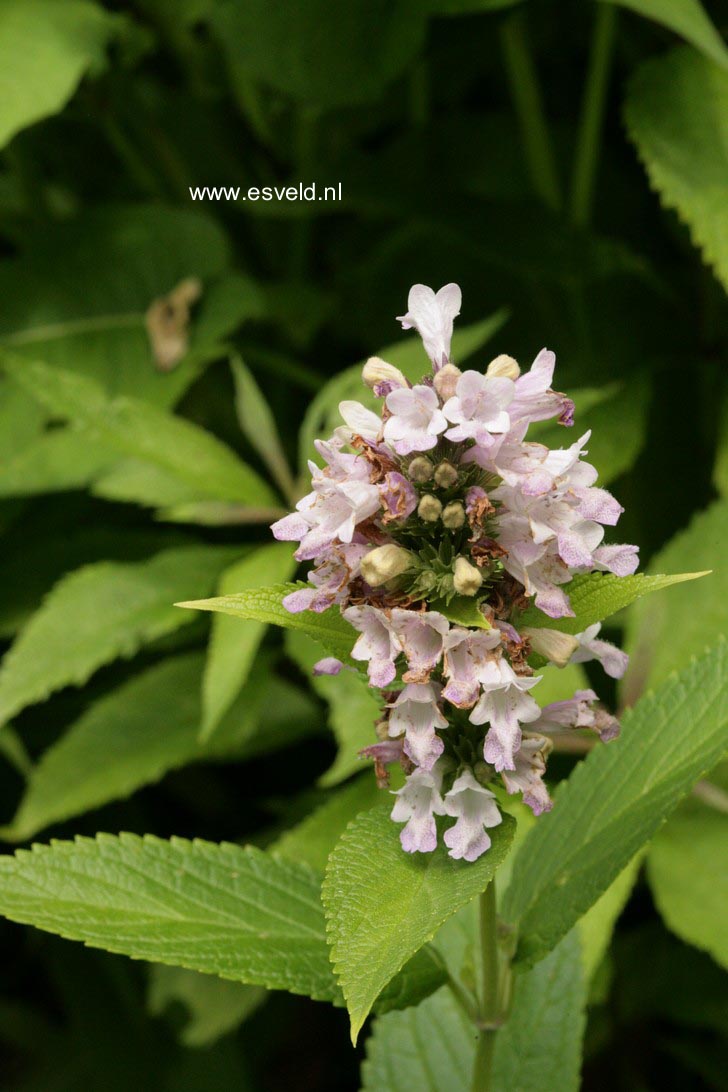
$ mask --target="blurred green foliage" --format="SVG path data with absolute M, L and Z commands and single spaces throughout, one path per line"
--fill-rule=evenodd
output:
M 0 768 L 2 837 L 11 843 L 109 830 L 279 846 L 279 856 L 320 869 L 336 836 L 374 795 L 354 756 L 371 735 L 374 700 L 354 674 L 308 683 L 319 646 L 293 630 L 284 641 L 263 624 L 177 610 L 173 602 L 256 589 L 294 576 L 288 548 L 271 545 L 267 525 L 296 499 L 315 437 L 331 430 L 340 398 L 367 398 L 356 363 L 377 350 L 414 378 L 426 369 L 421 347 L 394 324 L 412 282 L 462 284 L 465 306 L 453 353 L 481 369 L 500 351 L 528 363 L 544 344 L 557 351 L 557 386 L 576 395 L 577 427 L 592 428 L 591 457 L 626 509 L 619 533 L 639 545 L 651 573 L 716 569 L 711 581 L 683 584 L 617 615 L 634 659 L 622 696 L 629 705 L 726 630 L 728 226 L 728 12 L 720 0 L 351 0 L 337 5 L 316 0 L 0 0 L 0 639 Z M 585 919 L 583 981 L 574 931 L 529 976 L 496 1066 L 505 1090 L 513 1066 L 534 1044 L 559 1042 L 563 1068 L 526 1070 L 529 1088 L 558 1092 L 575 1086 L 586 994 L 583 1089 L 725 1090 L 726 958 L 717 875 L 727 869 L 725 772 L 720 768 L 681 806 L 648 851 L 646 869 L 629 866 Z M 341 1090 L 360 1086 L 344 1013 L 299 997 L 80 948 L 16 925 L 2 925 L 1 1086 L 15 1092 L 266 1089 Z M 442 983 L 441 966 L 423 949 L 381 997 L 362 1079 L 367 1090 L 461 1087 L 436 1045 L 468 1037 L 446 992 L 398 1012 Z M 341 202 L 193 200 L 190 188 L 288 186 L 341 186 Z M 468 919 L 457 914 L 435 943 L 468 967 Z M 552 990 L 563 1002 L 551 1024 L 538 1017 Z M 435 1053 L 411 1060 L 418 1034 Z M 569 774 L 574 756 L 561 755 L 553 773 Z M 392 1077 L 392 1058 L 414 1066 Z

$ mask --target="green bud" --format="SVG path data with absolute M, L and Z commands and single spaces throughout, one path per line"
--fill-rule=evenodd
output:
M 434 479 L 436 484 L 442 488 L 449 488 L 456 484 L 458 480 L 458 471 L 449 461 L 445 460 L 438 465 L 434 472 Z
M 433 470 L 432 462 L 425 456 L 420 455 L 414 458 L 409 464 L 408 471 L 411 480 L 420 483 L 428 482 L 431 479 Z
M 464 525 L 466 517 L 463 505 L 459 502 L 452 502 L 445 507 L 442 513 L 442 522 L 449 530 L 456 530 L 460 528 Z
M 487 786 L 494 776 L 495 771 L 493 767 L 483 761 L 477 761 L 473 768 L 473 773 L 477 781 L 483 786 Z
M 435 522 L 439 519 L 442 512 L 442 504 L 437 498 L 430 494 L 426 494 L 420 500 L 417 511 L 420 518 L 427 522 Z
M 465 558 L 461 556 L 456 559 L 454 568 L 453 585 L 456 592 L 461 595 L 472 596 L 476 594 L 482 585 L 483 579 L 480 571 Z

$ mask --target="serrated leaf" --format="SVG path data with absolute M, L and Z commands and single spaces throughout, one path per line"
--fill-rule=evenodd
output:
M 299 436 L 299 457 L 302 468 L 306 466 L 306 461 L 317 456 L 313 445 L 315 438 L 327 438 L 341 422 L 338 407 L 341 400 L 352 399 L 377 412 L 381 412 L 381 401 L 364 385 L 361 376 L 364 361 L 348 368 L 330 380 L 315 397 L 306 411 Z M 411 382 L 416 382 L 431 369 L 419 337 L 409 336 L 385 347 L 376 354 L 400 369 Z M 452 340 L 452 358 L 460 364 L 484 345 L 501 328 L 508 318 L 508 312 L 502 309 L 485 320 L 455 331 Z
M 601 0 L 624 7 L 659 23 L 678 34 L 722 67 L 728 68 L 728 50 L 723 40 L 699 0 Z
M 620 578 L 613 574 L 597 572 L 575 576 L 569 584 L 563 586 L 563 590 L 568 594 L 574 617 L 552 619 L 534 606 L 530 607 L 519 616 L 516 622 L 516 626 L 545 627 L 572 634 L 580 633 L 590 626 L 611 616 L 647 594 L 664 589 L 672 585 L 695 580 L 711 574 L 709 569 L 705 571 L 666 575 L 661 574 L 653 575 L 637 574 Z
M 492 628 L 490 624 L 480 610 L 476 597 L 460 596 L 455 596 L 448 604 L 443 601 L 434 601 L 431 605 L 431 609 L 440 612 L 453 624 L 469 627 L 488 629 Z
M 41 757 L 30 773 L 22 800 L 10 825 L 0 829 L 0 836 L 11 841 L 24 841 L 50 825 L 123 797 L 160 779 L 165 773 L 190 762 L 214 758 L 238 749 L 257 727 L 266 688 L 259 686 L 246 688 L 212 746 L 202 747 L 198 740 L 200 717 L 200 686 L 204 657 L 196 652 L 167 659 L 132 678 L 91 705 Z
M 311 586 L 299 583 L 278 585 L 215 598 L 176 603 L 177 607 L 218 612 L 238 618 L 273 624 L 289 629 L 301 631 L 320 643 L 327 652 L 350 666 L 356 666 L 350 654 L 356 639 L 356 631 L 342 616 L 338 608 L 334 607 L 317 614 L 310 611 L 291 613 L 282 605 L 282 601 L 288 594 L 301 588 Z
M 351 1019 L 352 1038 L 354 1042 L 379 993 L 409 959 L 433 937 L 439 926 L 462 906 L 484 890 L 508 852 L 515 830 L 515 821 L 508 816 L 491 832 L 492 846 L 475 863 L 451 860 L 442 844 L 433 854 L 408 855 L 401 848 L 398 826 L 389 819 L 390 803 L 358 816 L 348 828 L 330 857 L 322 890 L 332 961 L 344 994 Z
M 62 109 L 87 70 L 102 68 L 107 44 L 120 21 L 102 8 L 84 0 L 68 0 L 60 5 L 53 0 L 5 0 L 0 7 L 0 148 L 20 130 Z
M 251 620 L 242 622 L 221 614 L 215 614 L 213 621 L 203 681 L 203 718 L 200 739 L 208 739 L 244 685 L 265 630 L 265 623 Z M 286 580 L 296 566 L 288 543 L 270 543 L 256 549 L 237 561 L 223 573 L 217 590 L 222 594 L 258 587 L 273 580 Z
M 339 790 L 298 824 L 282 834 L 273 847 L 275 853 L 288 859 L 302 861 L 319 870 L 323 873 L 332 850 L 348 825 L 360 812 L 367 811 L 381 802 L 383 790 L 378 789 L 373 773 L 369 772 L 355 779 Z
M 140 400 L 125 396 L 109 397 L 94 379 L 1 351 L 0 362 L 7 375 L 54 414 L 71 421 L 86 432 L 91 441 L 100 441 L 104 448 L 112 448 L 118 455 L 146 463 L 164 476 L 165 486 L 160 503 L 168 503 L 168 481 L 170 477 L 177 482 L 188 500 L 215 499 L 245 505 L 277 505 L 277 498 L 267 485 L 224 444 L 211 434 L 190 422 Z M 146 503 L 154 502 L 147 492 L 141 499 Z
M 625 108 L 626 125 L 650 180 L 664 205 L 675 210 L 689 228 L 695 245 L 701 248 L 705 261 L 714 268 L 724 287 L 728 287 L 728 72 L 688 47 L 683 47 L 640 65 L 629 84 Z
M 575 1092 L 579 1086 L 580 1050 L 584 1024 L 585 985 L 579 962 L 579 939 L 573 932 L 539 965 L 516 978 L 513 1008 L 505 1025 L 497 1032 L 492 1080 L 492 1092 L 541 1092 L 553 1090 Z M 477 1033 L 449 990 L 442 989 L 417 1007 L 377 1018 L 367 1045 L 367 1056 L 362 1068 L 362 1092 L 470 1092 Z
M 154 964 L 150 968 L 147 1002 L 149 1014 L 160 1017 L 171 1005 L 182 1004 L 187 1011 L 187 1019 L 178 1034 L 180 1042 L 189 1047 L 208 1046 L 238 1026 L 262 1004 L 266 997 L 265 989 L 223 979 L 216 976 L 162 964 Z
M 547 954 L 601 895 L 700 776 L 713 766 L 725 749 L 728 718 L 728 646 L 724 642 L 689 665 L 680 674 L 671 678 L 658 692 L 647 695 L 624 717 L 621 737 L 611 745 L 595 748 L 557 792 L 553 811 L 541 819 L 528 836 L 517 858 L 503 908 L 505 918 L 519 929 L 518 959 L 534 961 Z
M 295 486 L 279 435 L 275 419 L 252 374 L 239 356 L 233 356 L 230 361 L 235 387 L 235 404 L 238 421 L 245 436 L 266 464 L 284 496 L 288 498 L 295 498 Z
M 630 656 L 630 663 L 623 682 L 623 693 L 627 702 L 633 704 L 647 687 L 658 685 L 683 664 L 694 649 L 719 637 L 728 630 L 728 573 L 723 565 L 718 565 L 709 580 L 693 585 L 676 587 L 666 595 L 636 603 L 627 616 L 625 647 Z M 717 500 L 707 509 L 694 515 L 690 525 L 675 536 L 650 562 L 650 568 L 662 570 L 681 567 L 709 565 L 722 558 L 728 531 L 728 499 Z
M 173 632 L 188 620 L 172 605 L 182 590 L 211 584 L 235 551 L 229 547 L 189 546 L 163 551 L 146 561 L 133 563 L 101 562 L 84 567 L 59 580 L 4 657 L 0 671 L 0 723 L 4 723 L 27 705 L 40 701 L 63 686 L 83 684 L 98 668 L 120 656 L 130 657 L 143 645 Z
M 329 706 L 329 724 L 337 740 L 338 750 L 334 764 L 319 778 L 319 784 L 324 787 L 336 785 L 363 767 L 359 752 L 376 741 L 375 724 L 382 716 L 382 702 L 378 692 L 370 687 L 365 679 L 351 671 L 342 671 L 336 676 L 312 676 L 313 665 L 322 658 L 323 646 L 310 640 L 310 635 L 299 631 L 289 631 L 286 636 L 286 650 L 311 680 L 311 684 L 316 692 Z
M 338 993 L 329 968 L 317 874 L 304 865 L 276 859 L 255 848 L 174 838 L 170 841 L 127 834 L 116 837 L 102 834 L 93 839 L 85 838 L 17 851 L 15 855 L 0 858 L 0 913 L 14 921 L 28 924 L 95 947 L 153 962 L 171 964 L 241 982 L 308 995 L 319 1000 L 334 1000 Z
M 728 936 L 724 927 L 725 906 L 728 902 L 728 816 L 698 797 L 686 799 L 652 841 L 647 858 L 647 874 L 657 907 L 668 927 L 684 941 L 709 952 L 716 961 L 728 970 Z M 724 769 L 722 778 L 718 770 L 708 776 L 708 780 L 717 785 L 727 800 L 728 779 Z

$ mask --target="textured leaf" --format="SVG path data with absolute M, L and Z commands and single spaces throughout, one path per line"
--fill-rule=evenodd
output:
M 100 948 L 145 960 L 179 966 L 238 981 L 307 995 L 322 1000 L 333 1000 L 337 993 L 329 965 L 317 874 L 306 866 L 272 858 L 256 848 L 175 838 L 168 842 L 151 836 L 100 834 L 94 839 L 83 838 L 19 851 L 13 856 L 0 858 L 0 912 L 7 917 Z
M 169 503 L 168 482 L 170 476 L 177 481 L 181 490 L 179 497 L 191 500 L 210 498 L 241 504 L 276 505 L 277 500 L 270 488 L 225 445 L 215 437 L 192 423 L 142 401 L 124 396 L 108 396 L 97 382 L 87 377 L 3 352 L 0 360 L 7 374 L 38 399 L 51 412 L 70 420 L 89 434 L 91 441 L 98 440 L 106 447 L 112 448 L 120 455 L 149 464 L 163 475 L 165 484 L 160 503 Z M 153 498 L 147 494 L 142 499 L 151 504 Z
M 265 631 L 265 623 L 251 620 L 243 622 L 222 614 L 215 614 L 213 621 L 203 682 L 203 716 L 201 739 L 209 738 L 245 683 L 259 645 Z M 288 543 L 271 543 L 258 548 L 235 563 L 223 573 L 217 590 L 223 595 L 245 589 L 254 589 L 272 581 L 284 580 L 290 576 L 296 564 Z
M 181 602 L 176 606 L 192 609 L 218 612 L 238 618 L 268 623 L 303 632 L 320 643 L 327 652 L 354 667 L 350 654 L 356 639 L 356 632 L 342 616 L 340 611 L 336 606 L 318 614 L 311 612 L 290 613 L 282 604 L 282 600 L 293 591 L 308 585 L 298 584 L 285 584 L 204 600 Z
M 334 763 L 318 781 L 324 788 L 337 784 L 362 768 L 361 749 L 376 742 L 375 725 L 382 715 L 382 702 L 377 691 L 369 687 L 366 680 L 351 671 L 343 671 L 337 676 L 312 676 L 313 665 L 322 658 L 323 647 L 316 642 L 312 642 L 309 635 L 300 631 L 288 631 L 285 648 L 310 679 L 314 690 L 329 706 L 329 724 L 336 738 L 339 749 Z
M 270 408 L 251 373 L 240 357 L 235 356 L 230 360 L 235 386 L 235 403 L 238 420 L 243 433 L 265 463 L 276 481 L 284 496 L 291 498 L 295 496 L 295 486 L 281 442 L 276 423 Z
M 339 790 L 297 825 L 284 833 L 274 844 L 275 853 L 288 859 L 305 862 L 323 873 L 330 854 L 349 823 L 361 812 L 369 810 L 382 801 L 382 791 L 377 787 L 375 777 L 369 772 L 357 778 Z
M 578 930 L 581 942 L 581 951 L 586 983 L 590 982 L 598 968 L 609 947 L 614 927 L 632 892 L 643 860 L 643 854 L 639 852 L 622 871 L 602 895 L 580 919 L 578 925 Z
M 67 0 L 62 4 L 49 0 L 4 0 L 0 7 L 0 147 L 5 145 L 19 130 L 62 109 L 87 71 L 102 67 L 107 43 L 115 31 L 117 20 L 97 5 L 83 0 Z
M 545 627 L 572 634 L 580 633 L 590 626 L 611 616 L 643 596 L 686 581 L 692 581 L 709 574 L 710 570 L 705 571 L 666 575 L 653 575 L 637 574 L 625 577 L 618 577 L 610 573 L 597 572 L 575 576 L 564 588 L 568 595 L 575 616 L 557 619 L 550 618 L 534 606 L 527 609 L 517 619 L 516 626 Z
M 647 860 L 647 874 L 658 909 L 670 929 L 688 943 L 708 951 L 722 966 L 728 968 L 728 938 L 724 925 L 725 906 L 728 902 L 728 815 L 693 796 L 686 800 L 658 833 L 651 844 Z M 710 782 L 717 782 L 727 800 L 728 779 L 724 768 L 722 778 L 716 772 L 707 776 Z
M 304 5 L 288 0 L 271 5 L 262 0 L 250 0 L 242 5 L 227 0 L 212 9 L 212 27 L 226 54 L 233 83 L 259 79 L 269 86 L 319 109 L 327 109 L 368 102 L 379 97 L 387 84 L 405 68 L 422 45 L 426 26 L 426 10 L 412 0 L 351 0 L 343 7 L 332 10 L 325 0 L 311 0 Z
M 168 771 L 191 762 L 220 756 L 240 747 L 257 727 L 266 689 L 262 686 L 245 688 L 212 746 L 202 747 L 198 740 L 200 717 L 200 685 L 204 657 L 198 652 L 167 659 L 139 674 L 93 704 L 66 731 L 41 757 L 28 779 L 25 792 L 12 823 L 1 831 L 3 837 L 12 841 L 24 841 L 46 827 L 128 795 L 161 778 Z
M 490 624 L 479 609 L 477 601 L 474 597 L 456 596 L 448 604 L 443 602 L 433 602 L 432 609 L 440 612 L 453 624 L 476 628 L 491 629 Z
M 513 874 L 504 905 L 504 917 L 519 928 L 519 959 L 533 961 L 547 954 L 608 887 L 688 790 L 719 759 L 725 747 L 728 718 L 728 647 L 723 641 L 654 693 L 646 696 L 624 717 L 622 735 L 612 744 L 594 749 L 557 792 L 553 811 L 540 820 L 528 836 L 514 864 Z
M 678 34 L 719 65 L 728 68 L 728 49 L 699 0 L 605 0 L 620 5 L 659 23 Z
M 166 407 L 176 402 L 226 336 L 242 322 L 261 313 L 261 295 L 252 281 L 226 272 L 231 259 L 226 237 L 214 220 L 199 210 L 136 205 L 93 209 L 75 217 L 45 224 L 34 232 L 25 234 L 19 256 L 0 262 L 0 342 L 27 357 L 95 378 L 109 394 L 126 394 Z M 191 276 L 201 279 L 204 292 L 191 317 L 189 353 L 171 370 L 164 372 L 155 365 L 144 316 L 151 303 Z
M 189 1047 L 207 1046 L 240 1025 L 267 998 L 265 989 L 223 979 L 216 976 L 161 964 L 155 964 L 150 967 L 148 995 L 148 1009 L 151 1015 L 160 1016 L 169 1006 L 180 1004 L 186 1008 L 189 1017 L 179 1033 L 180 1042 Z
M 539 965 L 516 978 L 513 1007 L 506 1025 L 497 1033 L 492 1084 L 493 1092 L 575 1092 L 579 1086 L 580 1048 L 584 1025 L 585 987 L 579 961 L 579 938 L 573 932 Z M 362 1068 L 362 1085 L 365 1092 L 470 1092 L 477 1037 L 474 1029 L 448 989 L 442 989 L 417 1007 L 378 1017 L 367 1043 L 367 1056 Z
M 322 891 L 327 917 L 332 961 L 349 1008 L 354 1041 L 377 996 L 411 956 L 432 938 L 438 927 L 462 906 L 483 891 L 507 853 L 515 831 L 515 823 L 508 815 L 492 832 L 492 847 L 475 863 L 452 860 L 442 845 L 432 854 L 410 855 L 403 852 L 399 838 L 399 827 L 389 819 L 390 804 L 359 815 L 347 829 L 330 858 Z
M 78 569 L 57 583 L 6 654 L 0 669 L 0 722 L 5 722 L 26 706 L 43 699 L 62 686 L 83 684 L 98 668 L 120 656 L 130 657 L 144 644 L 175 631 L 190 619 L 174 608 L 173 602 L 183 590 L 211 584 L 235 550 L 229 547 L 189 546 L 163 551 L 147 561 L 132 563 L 101 562 Z
M 364 384 L 361 377 L 364 361 L 348 368 L 333 378 L 320 390 L 307 409 L 299 436 L 299 455 L 301 467 L 305 467 L 307 459 L 317 457 L 313 444 L 315 438 L 326 438 L 342 423 L 338 408 L 342 400 L 353 399 L 376 411 L 381 411 L 381 402 Z M 481 322 L 456 330 L 452 339 L 452 357 L 460 364 L 484 346 L 506 322 L 509 312 L 502 310 Z M 432 368 L 425 354 L 419 337 L 409 336 L 382 349 L 376 354 L 400 369 L 411 382 L 416 382 Z
M 682 47 L 664 56 L 648 61 L 639 68 L 630 82 L 625 108 L 626 125 L 652 184 L 666 206 L 675 210 L 689 228 L 695 244 L 701 248 L 705 261 L 713 267 L 724 287 L 728 288 L 728 71 L 707 60 L 691 48 Z
M 623 693 L 631 705 L 647 687 L 656 686 L 683 665 L 693 650 L 728 632 L 728 570 L 720 563 L 710 578 L 697 584 L 681 585 L 660 596 L 637 603 L 628 613 L 625 648 L 630 653 L 630 664 L 623 682 Z M 728 536 L 728 498 L 714 502 L 707 510 L 696 514 L 688 528 L 678 533 L 650 563 L 650 569 L 669 569 L 687 564 L 691 566 L 711 565 L 723 557 Z

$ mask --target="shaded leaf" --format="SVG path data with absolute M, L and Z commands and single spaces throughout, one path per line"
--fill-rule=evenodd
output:
M 622 6 L 659 23 L 678 34 L 697 48 L 707 57 L 723 67 L 728 69 L 728 48 L 713 24 L 700 0 L 601 0 Z
M 295 498 L 295 486 L 281 442 L 273 415 L 250 371 L 239 356 L 233 356 L 230 361 L 235 385 L 235 403 L 238 420 L 243 433 L 266 464 L 283 494 L 288 499 Z
M 330 854 L 349 823 L 361 812 L 369 810 L 382 801 L 382 790 L 378 789 L 374 776 L 369 771 L 340 789 L 298 824 L 280 836 L 273 847 L 275 853 L 292 860 L 302 861 L 323 872 Z
M 438 927 L 462 906 L 483 891 L 507 853 L 515 831 L 515 822 L 508 816 L 491 832 L 492 846 L 474 863 L 452 860 L 442 845 L 432 854 L 408 855 L 401 848 L 398 826 L 391 821 L 389 804 L 358 816 L 347 829 L 330 857 L 322 892 L 327 918 L 332 961 L 344 994 L 351 1019 L 352 1039 L 356 1038 L 378 994 L 411 957 L 433 937 Z
M 503 909 L 505 918 L 519 929 L 518 959 L 534 961 L 546 955 L 596 901 L 700 776 L 713 766 L 724 750 L 728 708 L 727 649 L 724 641 L 665 684 L 658 693 L 649 694 L 624 716 L 621 737 L 611 745 L 595 748 L 557 792 L 553 811 L 541 819 L 529 834 L 515 862 Z
M 180 1004 L 187 1010 L 187 1019 L 179 1034 L 180 1042 L 189 1047 L 207 1046 L 237 1027 L 266 999 L 266 989 L 223 979 L 216 976 L 162 964 L 154 964 L 150 968 L 147 1002 L 150 1015 L 161 1016 L 170 1006 Z

